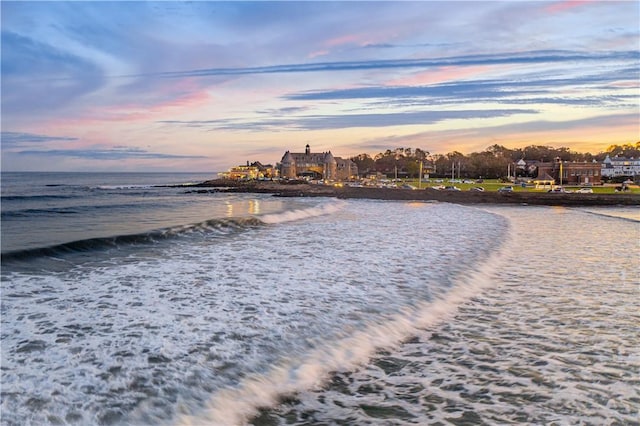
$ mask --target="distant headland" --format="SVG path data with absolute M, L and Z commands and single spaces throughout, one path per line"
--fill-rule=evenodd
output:
M 469 191 L 439 190 L 431 188 L 415 189 L 411 186 L 392 188 L 388 187 L 352 186 L 342 184 L 326 185 L 309 183 L 303 180 L 287 181 L 256 180 L 248 181 L 240 181 L 225 179 L 215 179 L 192 186 L 192 190 L 198 192 L 255 193 L 267 193 L 282 197 L 333 197 L 343 199 L 362 199 L 447 202 L 466 205 L 483 204 L 542 205 L 555 206 L 587 206 L 640 205 L 640 194 L 632 193 L 563 193 L 515 191 L 511 192 L 491 191 Z
M 256 162 L 234 167 L 219 175 L 219 179 L 201 183 L 195 191 L 268 193 L 283 197 L 322 197 L 436 201 L 464 204 L 518 204 L 567 206 L 640 205 L 640 142 L 633 144 L 610 146 L 607 151 L 595 155 L 574 153 L 564 148 L 557 149 L 544 146 L 530 146 L 520 150 L 511 150 L 495 144 L 482 153 L 435 155 L 421 149 L 399 148 L 381 153 L 372 158 L 365 154 L 347 159 L 335 156 L 330 151 L 313 152 L 307 143 L 303 152 L 286 151 L 275 167 Z

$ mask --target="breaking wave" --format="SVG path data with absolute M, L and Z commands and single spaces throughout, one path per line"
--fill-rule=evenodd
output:
M 227 235 L 243 231 L 251 228 L 305 219 L 333 213 L 341 209 L 344 203 L 336 202 L 309 208 L 251 217 L 225 218 L 217 218 L 198 223 L 171 227 L 142 233 L 93 238 L 74 241 L 56 245 L 2 253 L 2 262 L 22 261 L 42 257 L 55 257 L 78 253 L 87 253 L 99 250 L 118 248 L 129 246 L 151 244 L 172 239 L 196 234 L 205 235 Z M 74 213 L 74 211 L 56 211 L 56 213 Z
M 337 340 L 321 341 L 309 352 L 299 357 L 292 357 L 275 366 L 265 373 L 248 376 L 237 387 L 220 390 L 212 396 L 204 409 L 197 414 L 179 416 L 175 423 L 182 426 L 193 426 L 201 424 L 245 425 L 263 409 L 277 405 L 282 399 L 304 390 L 318 388 L 335 372 L 352 370 L 368 360 L 379 350 L 396 346 L 412 336 L 419 330 L 428 328 L 447 320 L 457 312 L 459 306 L 494 284 L 493 276 L 507 258 L 510 239 L 506 239 L 493 255 L 475 268 L 463 270 L 454 280 L 454 288 L 428 301 L 420 301 L 406 307 L 399 313 L 384 316 L 364 328 L 345 335 Z
M 344 207 L 345 203 L 341 201 L 337 201 L 331 203 L 323 204 L 314 207 L 283 212 L 284 213 L 268 214 L 260 217 L 264 223 L 271 224 L 275 224 L 299 220 L 335 213 Z
M 259 218 L 250 217 L 246 218 L 214 219 L 195 224 L 173 227 L 144 233 L 85 239 L 52 246 L 2 253 L 2 263 L 41 257 L 60 256 L 75 253 L 83 253 L 132 245 L 150 244 L 196 233 L 207 233 L 228 234 L 241 231 L 264 224 Z

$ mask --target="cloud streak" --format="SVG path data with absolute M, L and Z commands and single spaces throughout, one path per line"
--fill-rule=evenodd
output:
M 546 141 L 542 144 L 549 144 L 549 137 L 557 139 L 553 142 L 563 142 L 568 135 L 584 133 L 579 139 L 585 140 L 585 136 L 602 129 L 630 128 L 640 133 L 640 125 L 637 114 L 622 114 L 596 115 L 578 119 L 558 121 L 539 119 L 535 120 L 523 120 L 517 123 L 513 123 L 485 126 L 469 126 L 462 129 L 448 130 L 431 130 L 402 135 L 377 137 L 361 141 L 350 148 L 358 152 L 359 148 L 367 152 L 377 152 L 395 146 L 425 146 L 433 152 L 444 153 L 459 149 L 451 144 L 460 141 L 465 141 L 476 150 L 482 150 L 493 143 L 501 143 L 505 140 L 521 140 L 525 145 L 539 144 L 541 140 Z
M 444 111 L 419 111 L 391 113 L 350 114 L 336 115 L 310 115 L 284 119 L 260 119 L 256 120 L 242 119 L 204 120 L 188 121 L 170 120 L 158 122 L 163 124 L 221 130 L 239 130 L 256 131 L 286 129 L 291 130 L 322 130 L 364 127 L 371 128 L 410 125 L 425 125 L 438 123 L 443 121 L 461 119 L 466 120 L 505 117 L 517 114 L 534 114 L 538 111 L 532 109 L 495 109 L 491 110 L 466 110 Z
M 373 86 L 334 90 L 320 90 L 288 94 L 283 97 L 288 100 L 345 100 L 349 99 L 398 98 L 413 99 L 417 98 L 460 99 L 482 99 L 502 97 L 514 97 L 535 94 L 551 94 L 556 93 L 558 87 L 565 87 L 599 84 L 606 84 L 623 81 L 637 82 L 639 70 L 626 68 L 618 71 L 610 71 L 605 74 L 585 76 L 580 75 L 570 78 L 562 78 L 512 79 L 459 81 L 420 86 Z M 608 91 L 615 87 L 606 87 Z
M 366 70 L 378 70 L 408 68 L 425 68 L 449 66 L 507 65 L 514 64 L 528 64 L 565 63 L 579 61 L 638 61 L 640 57 L 640 51 L 626 51 L 591 53 L 572 51 L 533 51 L 524 53 L 511 53 L 496 55 L 472 55 L 440 58 L 352 61 L 303 63 L 252 67 L 222 68 L 216 68 L 147 74 L 146 76 L 157 75 L 163 77 L 174 78 L 237 75 L 285 73 L 320 72 Z
M 107 160 L 111 161 L 118 160 L 141 160 L 160 159 L 164 160 L 171 159 L 202 159 L 208 157 L 197 155 L 178 155 L 151 152 L 138 148 L 115 147 L 110 149 L 66 149 L 44 150 L 24 150 L 15 152 L 15 154 L 27 156 L 54 157 L 61 157 L 91 160 Z
M 88 60 L 43 42 L 8 31 L 3 30 L 1 35 L 2 41 L 2 97 L 3 115 L 19 113 L 27 114 L 36 111 L 45 111 L 58 108 L 64 104 L 72 103 L 74 99 L 95 91 L 104 84 L 104 76 L 99 68 Z
M 63 142 L 75 141 L 79 139 L 74 137 L 41 135 L 37 134 L 5 131 L 1 133 L 0 137 L 1 139 L 3 149 L 10 147 L 16 147 L 34 143 Z

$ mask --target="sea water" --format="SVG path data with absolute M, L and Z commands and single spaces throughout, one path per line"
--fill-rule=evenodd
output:
M 196 175 L 2 174 L 1 422 L 6 425 L 43 424 L 284 424 L 639 424 L 640 388 L 640 218 L 635 209 L 472 206 L 439 203 L 275 197 L 267 194 L 216 193 L 185 186 L 172 186 L 210 178 Z

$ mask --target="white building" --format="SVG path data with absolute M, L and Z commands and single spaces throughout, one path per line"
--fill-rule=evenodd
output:
M 602 177 L 634 176 L 640 176 L 640 158 L 613 157 L 612 159 L 608 154 L 602 164 Z

